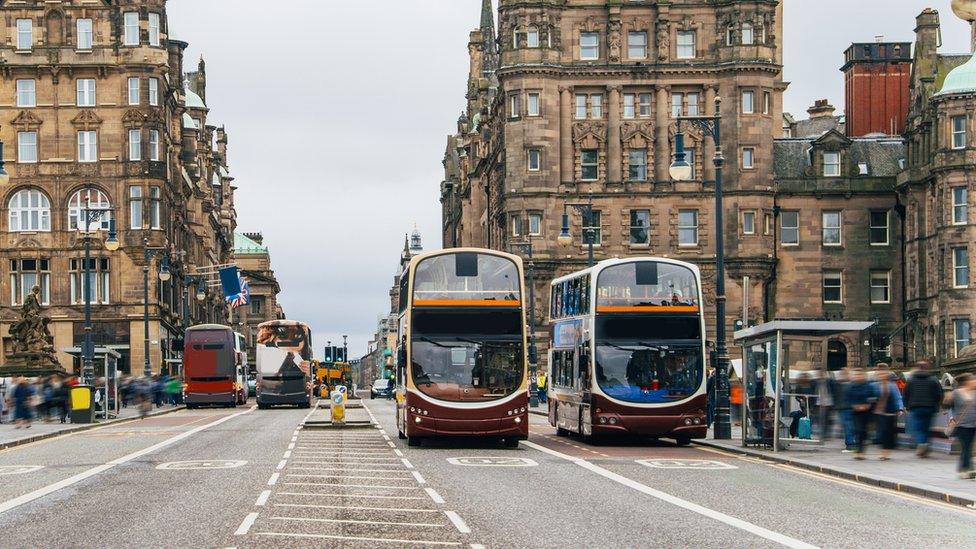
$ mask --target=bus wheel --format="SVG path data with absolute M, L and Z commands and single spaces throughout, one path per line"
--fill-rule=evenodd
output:
M 519 448 L 519 439 L 515 437 L 509 437 L 504 439 L 503 444 L 504 442 L 504 447 L 509 448 Z
M 690 437 L 683 436 L 681 437 L 676 437 L 675 441 L 678 446 L 687 446 L 689 445 L 691 441 Z
M 407 439 L 407 443 L 409 447 L 420 447 L 422 444 L 422 439 L 419 437 L 414 436 L 412 437 L 408 437 Z
M 557 436 L 562 437 L 568 437 L 570 433 L 569 431 L 560 427 L 557 427 L 556 432 Z
M 407 437 L 403 432 L 398 430 L 398 438 L 401 440 L 406 440 L 407 438 Z
M 258 403 L 258 409 L 265 410 L 263 409 L 267 409 L 270 407 L 266 404 L 262 403 Z

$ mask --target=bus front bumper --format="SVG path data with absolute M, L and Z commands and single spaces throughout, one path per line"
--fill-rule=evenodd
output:
M 201 392 L 184 392 L 184 403 L 191 405 L 221 404 L 236 403 L 237 395 L 236 391 L 228 391 L 224 392 L 205 393 Z
M 592 428 L 594 434 L 625 434 L 641 436 L 660 437 L 705 438 L 707 434 L 706 418 L 702 415 L 694 414 L 672 415 L 641 415 L 609 413 L 594 413 Z

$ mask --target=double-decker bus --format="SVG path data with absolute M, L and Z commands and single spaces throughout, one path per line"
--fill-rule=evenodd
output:
M 523 267 L 519 256 L 494 251 L 478 249 L 450 249 L 415 256 L 401 275 L 396 378 L 397 421 L 400 438 L 407 438 L 409 446 L 417 446 L 427 437 L 495 437 L 513 448 L 528 437 L 528 388 Z
M 259 408 L 264 409 L 274 405 L 294 405 L 305 408 L 310 407 L 312 402 L 313 382 L 311 367 L 312 353 L 310 327 L 302 322 L 287 320 L 277 320 L 259 324 L 258 329 L 256 352 L 257 371 L 256 390 L 256 398 Z
M 549 354 L 549 420 L 561 437 L 573 432 L 583 436 L 614 434 L 673 438 L 681 445 L 706 436 L 705 328 L 701 305 L 701 275 L 696 265 L 662 258 L 641 257 L 603 261 L 593 267 L 555 280 L 551 283 L 550 312 L 552 336 Z
M 195 326 L 187 329 L 184 342 L 184 401 L 190 409 L 203 405 L 215 405 L 234 406 L 246 403 L 246 354 L 241 350 L 242 340 L 231 328 L 223 325 L 208 324 Z

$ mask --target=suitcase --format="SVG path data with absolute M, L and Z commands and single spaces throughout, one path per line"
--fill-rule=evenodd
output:
M 812 423 L 810 417 L 803 417 L 799 419 L 797 434 L 797 438 L 801 439 L 810 440 L 812 439 Z

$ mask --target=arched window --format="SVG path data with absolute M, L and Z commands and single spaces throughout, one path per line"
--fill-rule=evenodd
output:
M 51 231 L 50 212 L 50 200 L 40 189 L 24 189 L 15 193 L 8 204 L 9 212 L 9 231 L 14 232 L 47 232 Z
M 109 230 L 112 217 L 111 205 L 107 196 L 101 191 L 97 189 L 81 189 L 73 194 L 68 203 L 68 230 L 77 230 L 84 225 L 83 218 L 86 206 L 92 210 L 98 210 L 102 211 L 100 218 L 90 224 L 90 230 Z

